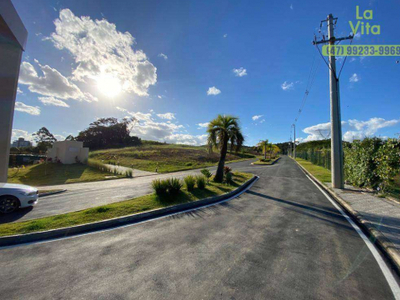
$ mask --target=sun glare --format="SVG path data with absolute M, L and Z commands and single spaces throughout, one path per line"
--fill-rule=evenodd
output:
M 102 93 L 108 97 L 114 97 L 118 95 L 121 92 L 122 88 L 120 81 L 120 80 L 111 74 L 101 74 L 97 79 L 97 84 L 99 89 Z

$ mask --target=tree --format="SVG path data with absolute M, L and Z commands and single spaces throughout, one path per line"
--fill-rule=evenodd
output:
M 258 144 L 257 146 L 263 151 L 264 155 L 264 159 L 266 160 L 267 148 L 269 146 L 269 142 L 267 138 L 266 140 L 261 140 Z
M 128 146 L 133 146 L 140 145 L 141 141 L 138 137 L 130 136 L 130 132 L 129 128 L 132 123 L 137 121 L 133 118 L 128 119 L 126 118 L 119 122 L 117 118 L 101 118 L 89 124 L 89 128 L 85 129 L 86 130 L 80 132 L 76 138 L 79 141 L 83 141 L 85 145 L 91 149 L 95 149 L 115 147 Z
M 224 166 L 227 152 L 228 148 L 228 142 L 232 143 L 231 144 L 231 149 L 240 150 L 244 140 L 238 120 L 239 118 L 228 115 L 219 115 L 209 123 L 207 131 L 208 133 L 208 142 L 209 150 L 212 151 L 214 147 L 219 148 L 220 152 L 220 157 L 217 171 L 215 176 L 214 181 L 218 182 L 222 182 L 223 178 Z
M 68 135 L 65 139 L 65 141 L 74 141 L 77 139 L 71 135 Z
M 40 152 L 46 152 L 48 148 L 52 146 L 54 142 L 58 141 L 57 140 L 54 136 L 46 127 L 41 127 L 36 133 L 32 134 L 34 137 L 34 138 L 37 143 L 37 148 L 39 151 Z

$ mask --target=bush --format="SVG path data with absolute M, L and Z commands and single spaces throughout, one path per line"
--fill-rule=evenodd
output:
M 224 168 L 224 173 L 227 174 L 231 172 L 232 170 L 230 167 L 226 166 Z
M 195 179 L 196 179 L 196 183 L 198 188 L 202 190 L 205 189 L 206 183 L 206 177 L 203 175 L 197 175 Z
M 225 179 L 227 184 L 232 184 L 233 182 L 233 174 L 230 172 L 225 174 Z
M 164 195 L 167 193 L 168 187 L 168 182 L 165 180 L 156 179 L 152 181 L 152 187 L 156 194 L 159 195 Z
M 172 194 L 178 194 L 180 191 L 183 185 L 182 186 L 181 180 L 180 180 L 176 178 L 171 178 L 167 179 L 167 185 L 168 193 Z
M 201 172 L 205 177 L 207 179 L 207 183 L 208 182 L 212 175 L 212 173 L 207 169 L 205 168 L 201 170 Z
M 194 189 L 196 181 L 195 177 L 191 175 L 188 176 L 184 178 L 185 185 L 188 191 L 192 191 Z

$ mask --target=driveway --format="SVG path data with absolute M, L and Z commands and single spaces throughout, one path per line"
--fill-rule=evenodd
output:
M 134 178 L 130 179 L 120 179 L 94 182 L 70 184 L 42 187 L 41 190 L 60 189 L 68 189 L 65 193 L 40 198 L 38 203 L 35 207 L 23 209 L 9 215 L 0 215 L 0 224 L 5 223 L 28 220 L 70 212 L 121 201 L 152 193 L 151 182 L 157 178 L 164 178 L 175 177 L 182 178 L 190 174 L 200 174 L 200 169 L 164 174 L 160 174 Z M 248 160 L 240 162 L 227 164 L 235 171 L 241 171 L 252 170 L 251 163 L 256 160 Z M 211 167 L 210 170 L 216 170 L 216 167 Z
M 304 174 L 292 160 L 284 157 L 275 166 L 250 167 L 260 178 L 252 188 L 241 196 L 225 203 L 152 221 L 72 238 L 0 249 L 0 295 L 6 299 L 233 299 L 394 299 L 393 294 L 378 264 L 364 242 L 353 228 L 320 191 Z

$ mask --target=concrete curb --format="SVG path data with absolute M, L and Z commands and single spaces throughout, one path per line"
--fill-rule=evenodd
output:
M 177 205 L 145 212 L 107 220 L 58 229 L 34 233 L 0 237 L 0 247 L 15 245 L 46 240 L 66 237 L 85 233 L 107 229 L 140 222 L 164 216 L 175 213 L 183 212 L 187 210 L 198 208 L 208 205 L 217 203 L 235 196 L 247 189 L 252 183 L 258 180 L 259 176 L 254 176 L 236 189 L 228 193 L 218 196 L 211 197 L 201 200 Z
M 393 249 L 395 248 L 392 242 L 382 234 L 366 221 L 362 217 L 359 213 L 355 210 L 344 200 L 331 189 L 322 183 L 316 178 L 308 171 L 295 160 L 294 160 L 298 165 L 309 177 L 329 194 L 352 218 L 362 229 L 366 233 L 373 244 L 377 245 L 389 260 L 395 268 L 396 272 L 400 275 L 400 258 L 397 252 Z
M 53 195 L 54 195 L 66 192 L 67 190 L 68 189 L 64 189 L 57 191 L 53 192 L 43 193 L 44 194 L 39 194 L 39 198 L 48 196 Z
M 259 164 L 251 163 L 251 165 L 260 166 L 271 166 L 278 162 L 281 158 L 280 156 L 279 158 L 278 158 L 273 162 L 270 164 Z

